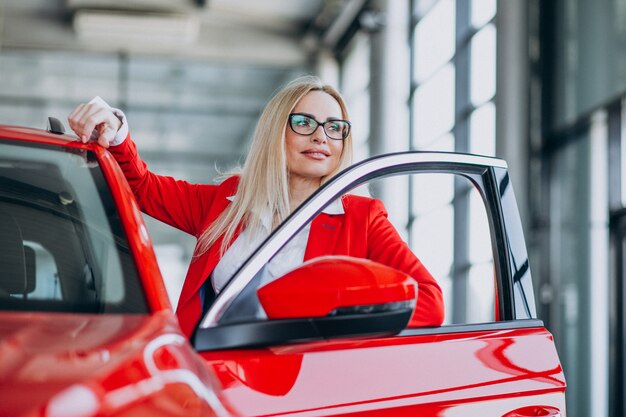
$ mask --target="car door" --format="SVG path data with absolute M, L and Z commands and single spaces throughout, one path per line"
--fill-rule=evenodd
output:
M 393 416 L 565 416 L 565 380 L 551 334 L 536 317 L 530 269 L 516 203 L 505 162 L 497 159 L 462 154 L 409 152 L 376 157 L 355 165 L 324 185 L 289 218 L 248 259 L 221 292 L 200 323 L 192 342 L 221 384 L 220 398 L 232 409 L 243 415 L 320 416 L 324 415 Z M 325 323 L 349 320 L 337 332 L 322 334 L 302 330 L 312 323 L 307 316 L 295 321 L 276 320 L 263 316 L 237 316 L 237 302 L 259 289 L 258 275 L 286 246 L 292 237 L 334 201 L 347 193 L 368 194 L 383 201 L 394 226 L 437 280 L 444 294 L 446 318 L 442 326 L 394 329 L 373 326 L 359 333 L 347 317 L 325 317 Z M 315 304 L 316 300 L 293 294 L 296 302 Z

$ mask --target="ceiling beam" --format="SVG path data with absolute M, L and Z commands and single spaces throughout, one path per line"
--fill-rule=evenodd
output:
M 192 43 L 173 43 L 143 42 L 130 36 L 124 39 L 115 36 L 95 42 L 91 39 L 79 39 L 71 25 L 62 18 L 54 18 L 21 10 L 13 10 L 5 6 L 0 38 L 4 47 L 24 49 L 49 49 L 100 52 L 120 52 L 141 55 L 200 58 L 218 62 L 272 66 L 301 66 L 308 62 L 310 52 L 301 46 L 300 38 L 249 27 L 243 27 L 217 22 L 211 25 L 200 24 L 197 41 Z

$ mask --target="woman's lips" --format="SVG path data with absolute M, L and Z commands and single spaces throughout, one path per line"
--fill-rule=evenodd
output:
M 302 154 L 309 158 L 317 160 L 322 160 L 326 159 L 329 155 L 321 151 L 304 151 L 306 152 L 302 152 Z

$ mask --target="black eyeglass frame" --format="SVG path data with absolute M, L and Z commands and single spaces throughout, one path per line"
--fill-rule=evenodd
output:
M 347 138 L 351 131 L 351 124 L 349 121 L 341 119 L 334 119 L 328 120 L 324 122 L 320 122 L 310 115 L 305 113 L 291 113 L 288 118 L 288 122 L 289 126 L 294 133 L 305 136 L 309 136 L 313 135 L 319 126 L 322 126 L 322 130 L 327 138 L 334 140 L 339 140 L 343 141 Z M 315 122 L 318 125 L 308 134 L 298 132 L 293 128 L 292 120 L 294 116 L 300 116 L 305 117 Z M 340 122 L 347 124 L 347 128 L 343 134 L 341 138 L 333 138 L 327 133 L 325 127 L 327 123 Z

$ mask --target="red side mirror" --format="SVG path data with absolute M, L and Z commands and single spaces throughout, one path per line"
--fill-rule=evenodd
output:
M 328 256 L 314 259 L 305 263 L 300 267 L 275 280 L 260 287 L 256 293 L 269 319 L 276 319 L 324 317 L 339 315 L 377 313 L 399 309 L 414 308 L 416 300 L 417 284 L 414 279 L 402 272 L 381 264 L 369 260 L 344 256 Z

